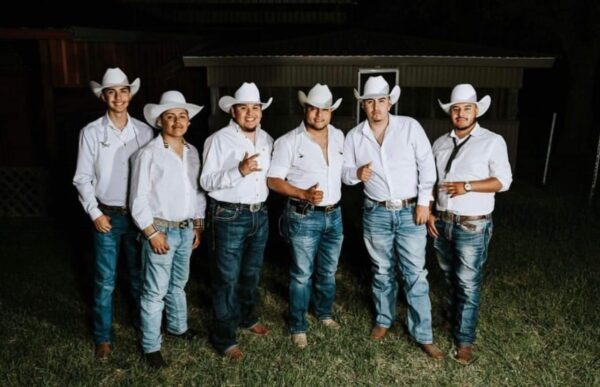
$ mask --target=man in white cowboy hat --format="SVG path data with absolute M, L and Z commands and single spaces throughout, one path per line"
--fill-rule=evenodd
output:
M 261 103 L 259 90 L 254 83 L 243 83 L 233 96 L 223 96 L 219 101 L 219 108 L 232 116 L 229 124 L 208 137 L 204 145 L 203 158 L 204 165 L 200 180 L 202 186 L 210 197 L 209 230 L 212 234 L 211 240 L 214 323 L 211 339 L 216 349 L 222 354 L 233 360 L 240 360 L 243 356 L 236 339 L 236 329 L 241 328 L 258 335 L 267 335 L 268 329 L 259 322 L 255 313 L 256 295 L 269 228 L 266 201 L 269 192 L 266 181 L 266 174 L 269 168 L 274 139 L 260 127 L 262 112 L 271 104 L 273 98 Z
M 291 245 L 292 259 L 290 270 L 289 301 L 289 329 L 293 343 L 301 349 L 308 345 L 306 333 L 308 329 L 307 313 L 310 302 L 319 321 L 328 328 L 338 329 L 339 325 L 333 318 L 333 303 L 335 296 L 335 276 L 343 239 L 343 229 L 341 209 L 339 203 L 341 196 L 341 177 L 343 162 L 344 133 L 330 124 L 332 113 L 342 103 L 340 98 L 334 104 L 332 94 L 326 85 L 316 84 L 307 95 L 302 91 L 298 92 L 299 103 L 304 107 L 304 120 L 299 126 L 281 137 L 275 142 L 273 156 L 268 176 L 268 184 L 271 189 L 289 198 L 283 218 L 282 231 Z
M 368 77 L 362 96 L 355 89 L 355 96 L 359 100 L 367 118 L 347 134 L 344 149 L 345 162 L 343 180 L 346 184 L 364 183 L 363 228 L 364 242 L 371 258 L 373 275 L 372 294 L 376 311 L 374 326 L 370 335 L 373 340 L 381 340 L 395 320 L 395 310 L 399 270 L 404 278 L 404 289 L 408 306 L 407 315 L 407 327 L 410 335 L 427 355 L 438 360 L 443 359 L 444 355 L 433 343 L 429 289 L 425 264 L 426 230 L 431 192 L 436 179 L 434 162 L 429 141 L 421 125 L 413 118 L 389 114 L 390 108 L 399 100 L 400 88 L 396 85 L 390 93 L 388 84 L 382 76 Z
M 166 304 L 167 334 L 186 340 L 192 340 L 198 333 L 188 327 L 185 287 L 189 276 L 190 258 L 193 250 L 200 245 L 206 205 L 206 199 L 198 184 L 200 159 L 197 149 L 183 138 L 192 119 L 203 107 L 188 103 L 180 92 L 172 90 L 163 93 L 158 104 L 145 104 L 144 111 L 145 120 L 154 127 L 161 129 L 161 133 L 138 153 L 133 166 L 130 199 L 132 214 L 134 221 L 145 237 L 142 248 L 142 273 L 143 285 L 141 299 L 141 315 L 142 347 L 145 359 L 152 368 L 158 369 L 167 366 L 161 355 L 161 322 L 163 309 Z
M 107 105 L 106 114 L 85 126 L 80 132 L 77 165 L 73 183 L 77 189 L 82 206 L 94 224 L 94 243 L 95 265 L 93 319 L 93 330 L 96 357 L 100 360 L 107 360 L 112 350 L 113 333 L 112 328 L 112 296 L 116 281 L 117 263 L 120 250 L 124 251 L 129 271 L 131 294 L 136 305 L 134 314 L 137 324 L 139 299 L 141 286 L 140 277 L 140 246 L 137 240 L 137 231 L 131 221 L 127 204 L 130 158 L 140 148 L 153 138 L 152 129 L 146 124 L 131 117 L 128 113 L 129 103 L 140 87 L 139 77 L 131 83 L 120 68 L 108 68 L 103 76 L 102 83 L 89 82 L 93 93 Z
M 448 306 L 456 348 L 454 356 L 460 363 L 467 364 L 472 362 L 479 308 L 483 266 L 487 258 L 488 247 L 492 232 L 492 215 L 495 193 L 508 190 L 513 179 L 505 141 L 501 136 L 479 126 L 477 119 L 488 110 L 491 100 L 488 95 L 478 101 L 475 89 L 469 84 L 459 84 L 453 88 L 450 102 L 445 104 L 439 102 L 441 107 L 450 117 L 454 129 L 434 141 L 433 149 L 439 178 L 437 186 L 436 215 L 430 215 L 427 225 L 429 234 L 434 238 L 434 244 L 439 264 L 444 272 L 451 289 Z

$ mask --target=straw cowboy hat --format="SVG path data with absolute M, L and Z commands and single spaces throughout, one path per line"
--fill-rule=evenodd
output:
M 224 112 L 229 113 L 232 106 L 238 104 L 261 104 L 263 110 L 267 109 L 272 102 L 273 98 L 269 98 L 268 102 L 260 102 L 260 94 L 258 89 L 254 82 L 250 83 L 244 82 L 241 87 L 237 89 L 233 97 L 229 96 L 225 96 L 221 97 L 218 103 L 219 106 Z
M 135 95 L 139 89 L 140 85 L 140 79 L 136 78 L 133 82 L 130 83 L 127 76 L 120 68 L 116 67 L 117 68 L 108 68 L 103 76 L 101 84 L 94 81 L 90 81 L 90 86 L 94 94 L 99 98 L 100 98 L 103 89 L 112 87 L 121 86 L 126 86 L 130 87 L 130 92 L 131 96 Z
M 189 118 L 190 120 L 203 109 L 203 106 L 187 103 L 182 93 L 175 90 L 163 92 L 159 104 L 149 103 L 145 105 L 143 110 L 146 121 L 153 127 L 158 128 L 157 121 L 158 117 L 164 112 L 170 109 L 180 108 L 187 110 Z
M 324 109 L 330 109 L 333 111 L 337 109 L 342 101 L 342 98 L 337 99 L 337 101 L 332 104 L 333 100 L 333 97 L 331 92 L 327 85 L 322 85 L 318 83 L 309 91 L 308 96 L 302 91 L 298 91 L 298 98 L 300 103 L 304 108 L 307 105 L 313 106 L 317 108 Z
M 438 99 L 438 102 L 442 109 L 448 114 L 452 105 L 460 103 L 471 103 L 476 105 L 478 109 L 477 118 L 484 114 L 490 106 L 491 102 L 491 97 L 488 95 L 484 96 L 481 100 L 477 101 L 477 95 L 475 90 L 471 84 L 457 84 L 453 89 L 451 95 L 450 102 L 445 104 Z
M 357 100 L 375 99 L 385 97 L 389 97 L 392 105 L 398 101 L 401 92 L 400 87 L 396 85 L 392 90 L 390 94 L 389 89 L 389 85 L 385 79 L 381 76 L 372 77 L 372 76 L 368 78 L 368 79 L 363 88 L 364 94 L 361 96 L 358 91 L 354 88 L 354 94 Z

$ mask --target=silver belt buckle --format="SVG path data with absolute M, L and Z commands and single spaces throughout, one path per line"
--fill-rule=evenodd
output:
M 253 213 L 259 211 L 261 207 L 262 203 L 254 203 L 249 205 L 249 211 Z
M 403 200 L 401 199 L 395 199 L 391 200 L 386 200 L 385 202 L 385 206 L 387 210 L 394 211 L 399 210 L 403 208 Z

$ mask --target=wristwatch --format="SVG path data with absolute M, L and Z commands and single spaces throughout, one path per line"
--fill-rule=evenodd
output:
M 468 181 L 467 180 L 464 184 L 464 188 L 466 192 L 470 192 L 472 189 L 471 183 Z

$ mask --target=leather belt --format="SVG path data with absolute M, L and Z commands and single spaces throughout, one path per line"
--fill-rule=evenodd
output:
M 188 219 L 181 221 L 170 221 L 159 218 L 154 218 L 153 223 L 155 225 L 160 227 L 171 228 L 176 228 L 183 229 L 188 227 L 192 225 L 193 223 L 192 219 Z
M 400 210 L 407 207 L 412 204 L 417 204 L 417 198 L 415 197 L 407 199 L 396 199 L 381 201 L 374 200 L 368 197 L 366 198 L 379 206 L 383 206 L 388 210 L 393 211 Z
M 258 211 L 262 209 L 265 204 L 265 202 L 254 203 L 250 204 L 237 203 L 233 203 L 218 201 L 215 200 L 215 204 L 223 208 L 235 210 L 247 210 L 253 213 Z
M 331 213 L 340 206 L 339 202 L 332 205 L 324 206 L 316 206 L 311 204 L 307 202 L 291 199 L 288 202 L 291 207 L 294 211 L 298 213 L 303 214 L 309 209 L 313 211 L 323 212 L 327 214 Z
M 98 202 L 98 208 L 102 210 L 109 211 L 121 212 L 123 214 L 127 214 L 128 212 L 129 211 L 127 206 L 112 206 L 106 205 L 102 203 Z
M 461 224 L 465 222 L 477 220 L 488 219 L 492 216 L 490 214 L 486 215 L 460 215 L 447 211 L 437 212 L 436 215 L 442 220 L 446 222 L 453 223 Z

